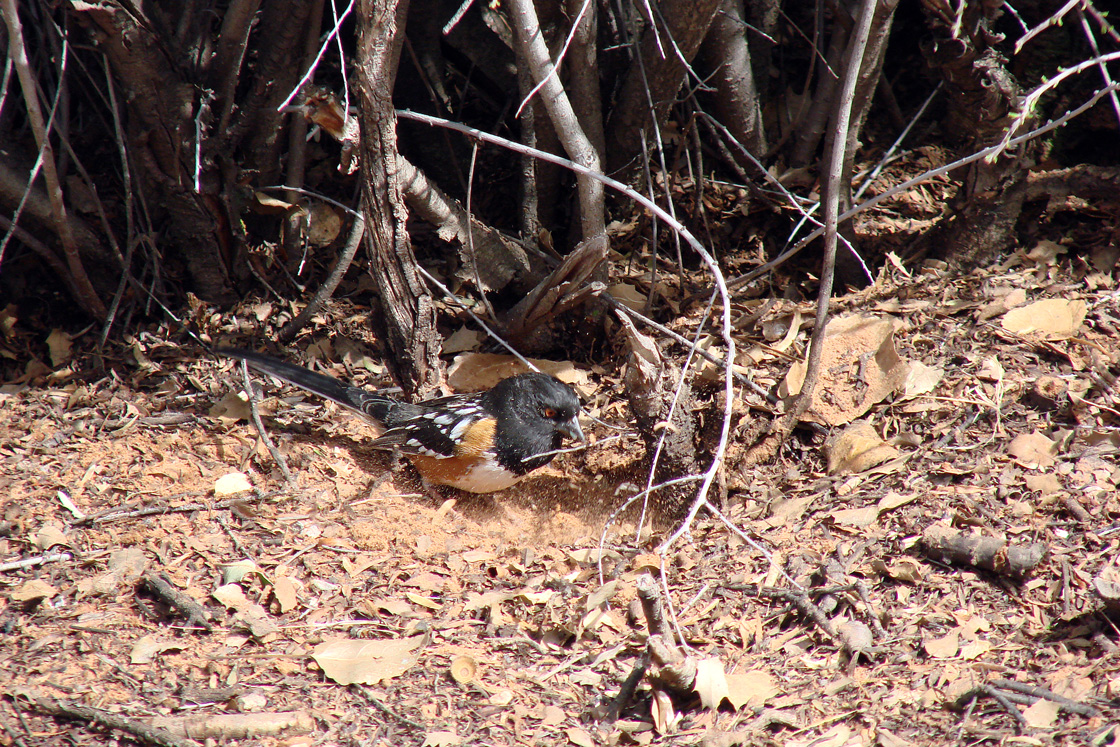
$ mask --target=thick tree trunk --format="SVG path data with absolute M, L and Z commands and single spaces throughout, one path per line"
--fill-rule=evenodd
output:
M 765 155 L 767 144 L 761 109 L 761 103 L 753 74 L 750 49 L 748 43 L 743 0 L 722 0 L 719 10 L 714 18 L 702 48 L 702 54 L 712 74 L 711 81 L 716 91 L 716 110 L 720 120 L 736 140 L 760 161 Z M 747 158 L 741 158 L 739 164 L 753 174 L 756 168 Z
M 204 119 L 199 109 L 209 105 L 168 61 L 168 40 L 158 34 L 155 25 L 116 1 L 96 5 L 72 2 L 76 20 L 88 28 L 109 62 L 127 101 L 129 150 L 139 167 L 135 170 L 147 194 L 154 198 L 158 214 L 167 217 L 168 227 L 164 241 L 174 249 L 168 253 L 184 257 L 198 297 L 212 303 L 231 303 L 237 299 L 228 274 L 230 247 L 229 221 L 218 199 L 220 188 L 216 172 L 203 168 L 196 185 L 192 171 L 196 116 Z
M 657 27 L 647 26 L 640 41 L 638 55 L 628 72 L 607 127 L 607 157 L 610 173 L 624 178 L 636 172 L 642 152 L 641 131 L 650 132 L 664 124 L 687 73 L 685 65 L 693 60 L 720 4 L 720 0 L 670 0 L 660 3 L 660 16 L 666 24 Z M 651 98 L 653 107 L 652 120 L 650 113 Z
M 361 157 L 363 184 L 363 201 L 367 217 L 366 243 L 371 257 L 371 272 L 379 292 L 380 314 L 373 314 L 372 322 L 379 335 L 386 365 L 394 379 L 409 393 L 425 396 L 435 391 L 440 381 L 439 361 L 440 341 L 435 329 L 435 314 L 431 297 L 419 275 L 406 227 L 407 211 L 403 200 L 392 91 L 408 0 L 362 0 L 359 4 L 358 91 L 360 101 Z
M 1001 53 L 992 44 L 993 28 L 1002 12 L 1002 5 L 967 3 L 963 19 L 958 23 L 951 5 L 946 2 L 932 2 L 923 5 L 934 38 L 923 47 L 930 66 L 940 71 L 947 85 L 948 111 L 942 127 L 968 153 L 996 143 L 1006 135 L 1007 120 L 1018 114 L 1021 107 L 1021 89 Z M 1039 147 L 1037 140 L 992 160 L 982 159 L 953 174 L 962 183 L 952 213 L 918 241 L 920 252 L 931 248 L 933 256 L 953 261 L 957 266 L 965 269 L 984 262 L 1013 245 L 1015 226 L 1023 204 L 1026 177 Z

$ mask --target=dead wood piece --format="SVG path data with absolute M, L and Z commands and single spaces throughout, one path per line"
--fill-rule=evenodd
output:
M 843 647 L 845 643 L 834 630 L 826 614 L 812 601 L 811 596 L 831 596 L 855 589 L 852 585 L 828 588 L 820 588 L 803 591 L 799 590 L 787 590 L 742 583 L 724 583 L 721 588 L 754 594 L 787 602 L 812 621 L 835 642 Z M 871 652 L 876 651 L 872 647 Z
M 244 382 L 245 390 L 248 395 L 252 420 L 262 441 L 279 467 L 289 485 L 295 485 L 295 480 L 288 467 L 287 461 L 283 455 L 275 446 L 267 431 L 261 418 L 257 401 L 256 391 L 253 387 L 250 377 L 248 365 L 245 360 L 240 360 L 240 366 Z
M 691 63 L 720 5 L 720 0 L 691 0 L 687 2 L 669 2 L 659 4 L 658 17 L 664 22 L 646 26 L 642 33 L 637 52 L 617 96 L 608 121 L 606 159 L 610 174 L 622 172 L 623 181 L 640 171 L 637 167 L 644 151 L 642 134 L 663 126 L 678 92 L 685 81 L 686 67 Z M 665 49 L 665 38 L 672 39 L 671 52 Z
M 170 39 L 162 37 L 154 24 L 121 3 L 78 3 L 69 7 L 74 19 L 88 30 L 109 64 L 129 106 L 127 136 L 129 154 L 138 160 L 139 187 L 167 218 L 167 228 L 160 241 L 166 253 L 176 252 L 183 258 L 192 277 L 194 291 L 202 300 L 229 305 L 241 298 L 234 290 L 228 271 L 229 234 L 228 215 L 217 196 L 210 191 L 214 171 L 199 175 L 203 191 L 196 194 L 190 160 L 182 156 L 194 150 L 195 115 L 204 120 L 202 109 L 209 109 L 209 102 L 202 106 L 195 85 L 182 79 L 171 60 L 180 50 L 169 50 Z
M 592 274 L 607 257 L 609 245 L 606 234 L 600 234 L 582 243 L 565 258 L 563 262 L 505 315 L 503 324 L 505 336 L 511 341 L 523 343 L 531 333 L 559 314 L 576 306 L 604 288 L 601 283 L 585 284 Z
M 1038 699 L 1039 698 L 1055 702 L 1068 711 L 1091 717 L 1103 715 L 1098 709 L 1059 695 L 1045 688 L 1029 685 L 1011 680 L 999 679 L 990 682 L 991 686 L 1013 691 Z
M 402 157 L 399 162 L 404 197 L 408 204 L 421 218 L 436 227 L 438 236 L 445 241 L 458 243 L 461 266 L 456 275 L 461 281 L 482 286 L 478 289 L 483 292 L 501 290 L 511 282 L 531 273 L 532 268 L 527 254 L 518 244 L 467 212 L 459 202 L 445 193 L 414 165 Z
M 1005 711 L 1015 718 L 1022 726 L 1028 726 L 1029 724 L 1024 714 L 1014 705 L 1013 700 L 1008 694 L 1004 693 L 989 685 L 983 685 L 974 692 L 974 697 L 980 694 L 984 694 L 990 697 L 1003 707 Z
M 941 562 L 970 565 L 1014 578 L 1025 578 L 1048 556 L 1048 548 L 1039 542 L 1017 547 L 1008 546 L 1006 540 L 975 535 L 966 535 L 944 526 L 931 526 L 923 533 L 921 544 L 928 556 Z
M 305 711 L 219 714 L 185 717 L 164 717 L 150 720 L 153 726 L 173 735 L 198 740 L 248 739 L 286 735 L 297 735 L 310 734 L 315 728 L 314 718 Z
M 162 599 L 187 617 L 189 622 L 211 632 L 213 628 L 209 621 L 211 615 L 203 607 L 190 597 L 176 589 L 164 578 L 157 574 L 149 572 L 141 576 L 141 583 Z
M 701 47 L 701 54 L 712 73 L 711 83 L 716 90 L 715 103 L 720 122 L 726 123 L 732 137 L 752 154 L 765 153 L 767 149 L 765 129 L 762 117 L 760 96 L 754 78 L 747 35 L 742 32 L 746 23 L 743 0 L 722 0 Z M 740 165 L 750 170 L 755 166 L 744 157 Z
M 166 747 L 197 747 L 197 742 L 183 738 L 157 726 L 146 724 L 137 720 L 102 710 L 41 696 L 32 691 L 21 689 L 12 692 L 17 702 L 26 701 L 37 711 L 51 715 L 80 720 L 97 724 L 124 732 L 145 743 Z
M 637 592 L 646 621 L 648 631 L 651 636 L 658 635 L 670 640 L 672 634 L 669 624 L 663 613 L 660 591 L 652 576 L 644 574 L 638 578 L 636 584 Z
M 571 100 L 554 69 L 549 49 L 541 29 L 534 3 L 529 0 L 511 0 L 509 18 L 514 31 L 519 62 L 527 66 L 541 93 L 539 100 L 547 113 L 553 129 L 570 158 L 591 173 L 601 172 L 602 133 L 599 127 L 590 130 L 583 126 L 593 118 L 602 116 L 588 99 L 599 97 L 597 78 L 594 84 L 595 92 L 591 94 L 588 76 L 594 73 L 593 45 L 583 44 L 589 35 L 590 22 L 579 24 L 572 52 L 593 68 L 569 75 L 573 79 L 572 92 L 588 94 L 583 100 Z M 589 240 L 605 231 L 604 184 L 585 173 L 577 173 L 581 235 L 584 240 Z M 577 115 L 574 104 L 579 105 L 581 117 Z
M 1115 610 L 1120 610 L 1120 571 L 1114 567 L 1108 567 L 1101 571 L 1093 580 L 1093 588 L 1096 594 L 1105 604 L 1108 609 Z
M 757 590 L 760 595 L 773 599 L 778 599 L 788 602 L 806 617 L 813 622 L 835 642 L 844 647 L 844 641 L 840 639 L 826 615 L 818 606 L 813 603 L 806 592 L 780 589 L 761 588 Z M 816 591 L 821 594 L 821 589 Z
M 37 89 L 25 49 L 22 28 L 15 0 L 5 0 L 0 5 L 0 12 L 7 30 L 7 44 L 10 62 L 14 63 L 26 106 L 29 122 L 39 149 L 41 173 L 47 188 L 54 228 L 61 242 L 69 273 L 68 283 L 78 291 L 75 298 L 87 313 L 99 320 L 106 320 L 107 308 L 91 283 L 82 260 L 82 249 L 71 229 L 72 225 L 68 219 L 61 183 L 45 118 L 36 93 Z
M 1120 188 L 1120 168 L 1080 164 L 1069 168 L 1027 173 L 1026 182 L 1025 200 L 1034 200 L 1046 197 L 1053 199 L 1077 196 L 1087 200 L 1098 200 L 1115 202 Z
M 679 692 L 688 692 L 693 689 L 697 671 L 697 661 L 674 644 L 674 639 L 669 622 L 664 615 L 660 589 L 651 575 L 645 574 L 637 579 L 637 590 L 649 632 L 643 668 L 648 670 L 650 680 L 665 688 Z
M 1066 495 L 1061 497 L 1062 504 L 1066 509 L 1075 519 L 1083 524 L 1088 524 L 1092 522 L 1092 516 L 1078 501 L 1074 496 Z
M 980 696 L 990 697 L 1021 724 L 1025 726 L 1029 722 L 1016 705 L 1030 706 L 1042 699 L 1054 702 L 1063 710 L 1090 718 L 1099 717 L 1103 714 L 1094 707 L 1063 697 L 1046 689 L 1004 679 L 998 679 L 967 690 L 953 701 L 953 706 L 962 709 L 970 708 Z
M 631 350 L 623 380 L 630 407 L 646 445 L 649 460 L 656 459 L 655 478 L 662 482 L 703 472 L 696 450 L 696 426 L 692 415 L 693 399 L 690 385 L 683 379 L 680 370 L 661 355 L 656 342 L 639 331 L 627 315 L 619 314 Z M 661 496 L 659 503 L 670 511 L 688 507 L 683 491 Z
M 196 704 L 211 703 L 221 703 L 229 701 L 245 692 L 244 686 L 236 686 L 221 688 L 189 687 L 184 686 L 178 691 L 177 695 L 183 702 Z
M 650 658 L 647 650 L 639 660 L 620 688 L 619 693 L 602 712 L 600 720 L 608 723 L 612 723 L 620 718 L 621 714 L 632 700 L 638 686 L 649 667 Z
M 656 634 L 647 640 L 647 648 L 650 658 L 649 679 L 659 685 L 672 691 L 683 693 L 691 692 L 694 688 L 697 672 L 697 659 L 686 654 L 668 639 Z

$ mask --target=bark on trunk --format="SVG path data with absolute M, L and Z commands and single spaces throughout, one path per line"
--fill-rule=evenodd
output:
M 419 275 L 406 227 L 407 210 L 403 199 L 392 90 L 408 4 L 407 0 L 362 0 L 359 4 L 358 91 L 360 101 L 361 159 L 363 182 L 363 200 L 367 217 L 366 243 L 371 259 L 371 273 L 378 288 L 381 314 L 373 314 L 372 323 L 379 336 L 386 365 L 394 379 L 409 393 L 424 397 L 433 394 L 440 382 L 439 353 L 440 341 L 435 329 L 435 312 L 431 297 Z
M 636 59 L 629 70 L 607 128 L 607 156 L 610 172 L 624 178 L 636 172 L 642 152 L 641 129 L 651 133 L 653 126 L 661 127 L 667 119 L 669 111 L 685 79 L 686 67 L 694 58 L 720 4 L 720 0 L 670 0 L 659 4 L 660 16 L 665 23 L 646 27 L 639 45 L 640 60 Z M 650 98 L 653 106 L 653 119 L 650 118 Z

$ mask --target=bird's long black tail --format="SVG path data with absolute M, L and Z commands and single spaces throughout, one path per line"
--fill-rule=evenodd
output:
M 232 348 L 223 348 L 212 351 L 217 354 L 246 361 L 253 368 L 304 389 L 369 417 L 381 424 L 391 421 L 390 412 L 401 404 L 389 398 L 355 387 L 347 385 L 333 378 L 287 362 L 252 351 Z

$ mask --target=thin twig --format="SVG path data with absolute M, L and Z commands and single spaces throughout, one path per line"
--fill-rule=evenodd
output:
M 1102 715 L 1101 711 L 1093 707 L 1057 694 L 1045 688 L 1029 685 L 1011 680 L 1003 679 L 998 679 L 988 683 L 993 686 L 1021 693 L 1035 698 L 1039 698 L 1055 702 L 1068 711 L 1089 717 L 1097 717 Z
M 96 514 L 89 515 L 73 522 L 74 526 L 89 525 L 95 525 L 125 519 L 140 518 L 148 516 L 187 512 L 220 510 L 230 508 L 237 504 L 246 502 L 244 498 L 232 498 L 213 503 L 190 503 L 177 506 L 150 506 L 134 509 L 112 509 Z M 203 495 L 202 493 L 193 492 L 182 494 L 176 497 L 189 496 L 194 497 Z M 258 496 L 263 499 L 274 497 L 280 493 L 269 493 Z
M 1025 716 L 1006 696 L 1006 695 L 991 685 L 982 685 L 977 690 L 987 695 L 997 702 L 1004 710 L 1015 718 L 1021 726 L 1029 726 L 1029 723 Z
M 208 632 L 212 632 L 213 627 L 209 621 L 209 614 L 198 602 L 178 590 L 159 574 L 148 572 L 141 577 L 141 582 L 160 598 L 187 617 L 189 623 L 199 626 Z
M 384 714 L 392 718 L 402 724 L 419 732 L 423 732 L 427 730 L 426 726 L 408 718 L 390 708 L 366 688 L 359 684 L 355 684 L 351 687 L 364 697 L 367 701 Z
M 24 569 L 54 562 L 60 562 L 72 560 L 74 556 L 70 553 L 64 552 L 59 552 L 40 555 L 15 561 L 10 561 L 6 563 L 0 564 L 0 573 Z
M 290 342 L 298 332 L 333 294 L 353 261 L 365 230 L 365 220 L 360 214 L 355 217 L 346 243 L 327 277 L 320 286 L 316 293 L 299 314 L 281 328 L 277 336 L 281 342 Z
M 277 450 L 268 434 L 261 419 L 257 405 L 257 397 L 251 381 L 247 361 L 241 359 L 241 368 L 244 380 L 246 391 L 249 401 L 252 419 L 263 442 L 280 468 L 289 485 L 294 485 L 295 481 L 287 465 L 285 457 Z

